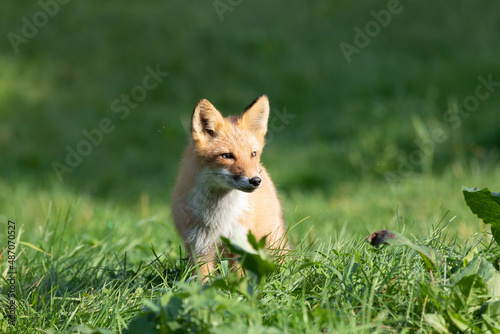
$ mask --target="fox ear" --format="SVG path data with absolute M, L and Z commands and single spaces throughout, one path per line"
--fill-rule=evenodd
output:
M 201 140 L 205 141 L 208 139 L 216 137 L 218 133 L 224 124 L 224 120 L 222 116 L 218 110 L 206 99 L 202 99 L 196 105 L 192 116 L 191 129 L 192 138 L 197 142 Z
M 268 99 L 266 95 L 262 95 L 253 101 L 243 112 L 241 118 L 243 127 L 249 131 L 253 132 L 261 142 L 264 142 L 265 135 L 267 131 L 267 127 L 270 108 Z

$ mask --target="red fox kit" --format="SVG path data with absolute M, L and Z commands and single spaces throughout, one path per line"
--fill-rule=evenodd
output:
M 207 100 L 200 100 L 194 109 L 191 126 L 191 142 L 185 152 L 178 178 L 173 193 L 173 206 L 172 210 L 175 226 L 184 240 L 191 261 L 201 263 L 201 276 L 205 279 L 213 269 L 218 251 L 224 254 L 224 250 L 220 246 L 220 237 L 245 239 L 249 230 L 258 239 L 267 236 L 266 243 L 274 248 L 286 248 L 287 244 L 281 207 L 276 190 L 267 172 L 260 163 L 260 158 L 263 148 L 270 108 L 267 96 L 263 95 L 258 98 L 238 116 L 223 117 L 219 111 Z

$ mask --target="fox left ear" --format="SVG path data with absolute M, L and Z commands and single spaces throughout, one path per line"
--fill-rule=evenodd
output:
M 192 138 L 198 143 L 203 143 L 212 138 L 216 137 L 223 127 L 224 121 L 223 117 L 217 109 L 206 99 L 202 99 L 196 105 L 192 116 L 191 129 Z
M 261 142 L 264 142 L 265 135 L 267 131 L 268 120 L 270 109 L 268 97 L 266 95 L 262 95 L 253 101 L 243 112 L 241 118 L 243 127 L 250 131 L 254 133 Z

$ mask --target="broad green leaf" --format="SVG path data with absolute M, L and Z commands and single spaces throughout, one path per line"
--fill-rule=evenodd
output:
M 454 290 L 458 293 L 460 298 L 464 304 L 460 306 L 465 306 L 468 308 L 468 312 L 470 312 L 480 308 L 480 307 L 484 302 L 486 298 L 487 294 L 486 286 L 482 279 L 480 275 L 476 274 L 471 275 L 463 277 L 460 281 L 455 284 Z
M 500 321 L 500 301 L 496 301 L 494 302 L 489 302 L 485 304 L 483 310 L 483 314 L 485 314 L 489 316 L 491 318 L 498 322 Z
M 128 327 L 123 333 L 130 334 L 156 334 L 159 332 L 156 328 L 158 321 L 157 316 L 153 313 L 146 313 L 148 314 L 141 315 L 133 319 L 130 323 Z
M 424 284 L 420 284 L 423 296 L 428 296 L 429 298 L 440 311 L 444 310 L 448 307 L 450 303 L 449 299 L 448 298 L 441 294 L 441 289 L 433 285 Z
M 488 330 L 489 330 L 493 333 L 500 333 L 500 301 L 495 301 L 497 302 L 492 302 L 486 303 L 482 310 L 483 311 L 481 315 L 484 321 L 484 324 Z
M 171 298 L 166 306 L 162 307 L 161 312 L 162 317 L 166 320 L 176 319 L 179 315 L 184 309 L 183 301 L 180 297 L 175 296 Z
M 461 315 L 450 309 L 449 308 L 446 312 L 452 324 L 456 327 L 462 332 L 464 332 L 471 327 L 467 320 L 464 319 Z
M 492 298 L 495 301 L 500 300 L 500 273 L 498 272 L 494 272 L 493 275 L 486 283 L 488 294 L 488 296 Z
M 259 241 L 257 241 L 256 237 L 250 232 L 247 237 L 248 241 L 248 243 L 256 250 L 264 249 L 267 236 L 265 236 Z
M 253 235 L 249 232 L 247 241 L 231 240 L 221 237 L 221 239 L 228 249 L 234 254 L 241 255 L 240 262 L 243 268 L 255 274 L 259 281 L 260 281 L 267 275 L 277 269 L 277 266 L 272 262 L 268 260 L 266 254 L 263 249 L 259 248 L 261 243 L 258 243 Z
M 213 280 L 210 287 L 221 289 L 233 293 L 237 292 L 242 295 L 246 297 L 247 299 L 251 299 L 252 288 L 247 278 L 240 278 L 235 275 L 229 275 Z
M 491 333 L 496 334 L 500 334 L 500 327 L 498 322 L 492 319 L 488 316 L 485 314 L 480 315 L 482 316 L 485 326 Z
M 443 260 L 442 254 L 435 250 L 429 247 L 417 245 L 412 242 L 408 239 L 400 234 L 389 230 L 384 230 L 375 232 L 365 239 L 366 241 L 376 248 L 382 244 L 387 244 L 393 246 L 407 246 L 416 251 L 420 254 L 428 269 L 432 270 L 438 266 L 440 266 Z
M 476 274 L 480 275 L 483 281 L 483 282 L 487 282 L 493 275 L 496 271 L 492 264 L 483 257 L 482 256 L 478 256 L 469 262 L 466 268 L 462 268 L 457 272 L 450 277 L 451 282 L 455 285 L 458 282 L 464 277 Z
M 440 314 L 431 313 L 427 313 L 425 314 L 424 315 L 424 319 L 429 326 L 433 328 L 437 333 L 445 334 L 449 334 L 450 332 L 447 327 L 447 325 L 446 321 L 442 315 Z
M 465 200 L 471 211 L 487 224 L 491 224 L 491 232 L 497 244 L 500 244 L 500 193 L 491 192 L 488 188 L 481 189 L 475 188 L 462 187 Z
M 463 262 L 464 268 L 466 266 L 475 259 L 478 253 L 477 248 L 473 248 L 475 249 L 469 251 L 466 256 L 462 259 L 462 264 Z

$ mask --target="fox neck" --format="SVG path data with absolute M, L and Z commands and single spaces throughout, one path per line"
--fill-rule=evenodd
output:
M 189 200 L 192 213 L 197 217 L 198 223 L 217 230 L 217 226 L 226 225 L 234 226 L 237 222 L 239 217 L 247 210 L 248 204 L 248 194 L 238 190 L 225 188 L 221 188 L 220 186 L 209 171 L 202 169 L 196 177 L 194 186 L 190 192 Z
M 198 174 L 193 188 L 191 189 L 189 201 L 194 214 L 205 221 L 212 221 L 217 219 L 221 222 L 226 222 L 229 218 L 235 222 L 243 212 L 247 209 L 248 201 L 248 194 L 239 190 L 223 188 L 213 179 L 212 174 L 208 171 L 203 169 Z
M 246 240 L 247 229 L 239 223 L 239 218 L 247 212 L 249 204 L 248 199 L 249 194 L 238 190 L 221 188 L 212 178 L 210 173 L 201 171 L 197 176 L 195 183 L 189 194 L 189 205 L 191 214 L 196 222 L 188 236 L 188 241 L 193 245 L 196 252 L 201 253 L 204 249 L 208 249 L 214 243 L 214 239 L 218 243 L 221 236 L 228 238 L 242 238 Z

